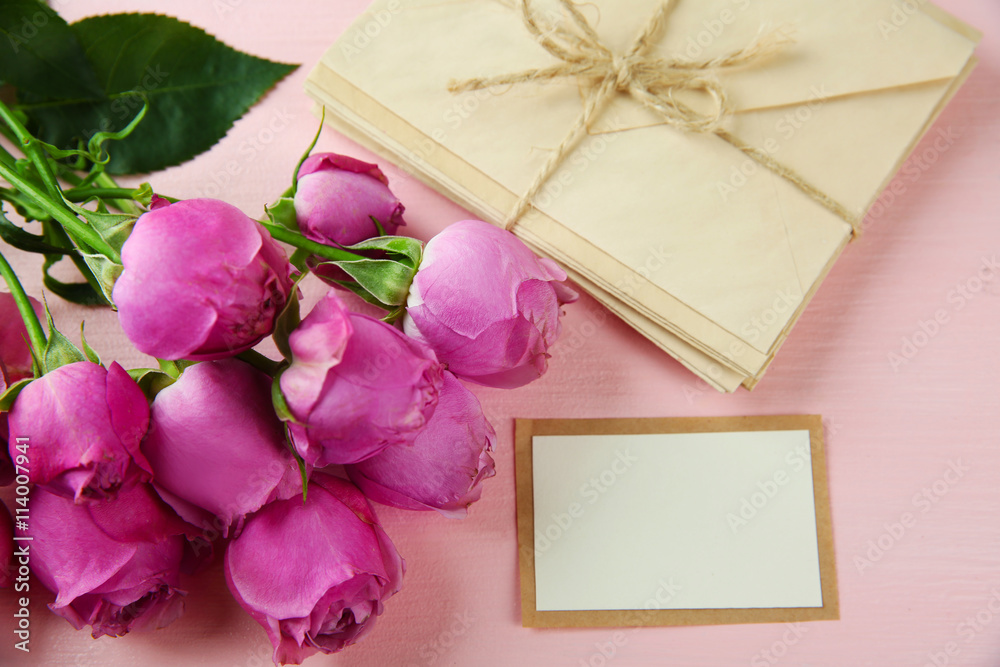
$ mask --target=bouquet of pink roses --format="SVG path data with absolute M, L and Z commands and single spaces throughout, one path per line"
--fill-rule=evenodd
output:
M 19 249 L 72 260 L 86 281 L 73 286 L 45 277 L 52 293 L 78 302 L 111 305 L 133 347 L 159 360 L 156 368 L 128 369 L 102 362 L 82 337 L 79 348 L 56 329 L 46 307 L 28 295 L 1 253 L 0 270 L 10 290 L 0 296 L 0 484 L 16 484 L 14 515 L 0 509 L 0 586 L 12 585 L 13 536 L 30 537 L 31 571 L 56 597 L 49 607 L 78 628 L 90 625 L 93 636 L 120 636 L 140 627 L 164 627 L 184 612 L 184 577 L 218 553 L 233 597 L 268 633 L 276 663 L 299 663 L 311 654 L 337 652 L 370 632 L 386 600 L 401 589 L 404 563 L 368 501 L 414 510 L 436 510 L 449 517 L 463 517 L 493 472 L 494 429 L 466 382 L 501 388 L 521 387 L 546 372 L 547 351 L 559 335 L 561 306 L 577 298 L 554 262 L 537 257 L 510 233 L 479 221 L 457 222 L 425 244 L 395 233 L 404 226 L 403 209 L 378 167 L 346 156 L 306 152 L 288 189 L 259 221 L 219 199 L 176 200 L 155 194 L 153 187 L 120 188 L 110 174 L 117 163 L 122 171 L 151 169 L 128 144 L 168 109 L 183 102 L 136 96 L 136 116 L 120 127 L 81 136 L 63 131 L 64 119 L 27 115 L 0 102 L 1 131 L 23 151 L 23 157 L 0 150 L 0 200 L 44 229 L 38 236 L 0 215 L 0 238 Z M 96 110 L 109 101 L 112 91 L 39 90 L 0 57 L 0 73 L 24 101 L 92 93 Z M 69 27 L 49 9 L 49 28 L 70 53 L 78 41 L 99 43 L 100 26 Z M 299 311 L 298 282 L 310 273 L 330 284 L 329 290 L 305 316 Z M 381 319 L 348 308 L 357 296 L 387 312 Z M 252 348 L 271 336 L 283 358 L 269 359 Z M 99 73 L 83 71 L 75 84 L 98 86 Z

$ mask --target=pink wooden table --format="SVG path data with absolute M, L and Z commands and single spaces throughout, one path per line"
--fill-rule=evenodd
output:
M 983 667 L 1000 666 L 1000 407 L 996 379 L 1000 374 L 1000 47 L 1000 4 L 995 0 L 938 0 L 941 6 L 984 31 L 980 65 L 921 145 L 907 170 L 868 221 L 866 235 L 850 247 L 806 312 L 757 390 L 720 396 L 587 298 L 567 310 L 565 333 L 544 379 L 517 391 L 476 390 L 498 430 L 497 474 L 465 522 L 378 507 L 383 523 L 409 564 L 406 583 L 368 639 L 339 655 L 313 657 L 305 664 L 361 667 L 563 665 L 785 666 L 805 667 L 957 665 Z M 807 624 L 628 629 L 532 630 L 520 627 L 512 442 L 514 417 L 640 417 L 765 414 L 818 413 L 824 414 L 842 620 Z M 254 216 L 287 185 L 292 167 L 317 126 L 302 86 L 308 69 L 365 8 L 367 1 L 174 0 L 169 11 L 245 51 L 303 65 L 245 117 L 214 150 L 152 179 L 157 189 L 178 197 L 219 196 Z M 14 593 L 0 591 L 0 665 L 251 667 L 268 664 L 271 648 L 262 630 L 230 599 L 219 563 L 190 581 L 186 615 L 164 631 L 96 641 L 44 609 L 51 596 L 35 588 L 31 594 L 32 636 L 30 656 L 13 649 Z M 406 207 L 410 233 L 425 239 L 466 213 L 389 165 L 382 165 Z M 80 318 L 105 361 L 116 359 L 128 368 L 147 364 L 125 344 L 112 312 L 88 312 L 59 303 L 55 315 L 71 334 Z M 165 5 L 151 0 L 106 1 L 64 0 L 51 3 L 69 20 L 103 12 L 156 11 Z M 319 149 L 371 157 L 329 129 L 320 138 Z M 34 257 L 13 256 L 34 295 L 41 287 Z M 313 284 L 306 293 L 313 301 L 321 291 Z

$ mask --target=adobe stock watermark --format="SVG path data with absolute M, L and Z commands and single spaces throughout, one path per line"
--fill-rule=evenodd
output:
M 656 274 L 668 265 L 673 255 L 661 245 L 650 247 L 647 256 L 643 263 L 632 267 L 633 271 L 614 284 L 617 291 L 627 297 L 632 297 L 638 289 L 651 282 L 655 274 Z
M 997 255 L 993 254 L 989 257 L 983 256 L 975 273 L 968 278 L 958 283 L 946 295 L 947 308 L 939 308 L 928 318 L 918 320 L 917 326 L 911 334 L 902 337 L 898 348 L 889 351 L 887 357 L 889 365 L 895 373 L 915 359 L 919 352 L 929 346 L 930 343 L 951 320 L 953 314 L 960 311 L 990 284 L 995 280 L 1000 269 Z
M 759 315 L 750 318 L 740 329 L 740 336 L 749 343 L 756 342 L 777 324 L 782 329 L 787 318 L 782 316 L 792 313 L 800 304 L 803 298 L 802 290 L 794 286 L 793 288 L 778 290 L 770 306 L 763 309 Z M 733 341 L 729 350 L 731 358 L 741 354 L 745 351 L 745 346 L 738 341 Z
M 540 208 L 547 208 L 564 193 L 566 189 L 574 184 L 579 176 L 585 172 L 606 153 L 610 145 L 619 139 L 619 132 L 626 127 L 619 116 L 615 116 L 609 123 L 610 131 L 590 135 L 575 148 L 563 165 L 547 180 L 533 200 L 533 204 Z
M 359 55 L 376 39 L 381 35 L 383 31 L 402 10 L 401 0 L 390 0 L 384 9 L 380 9 L 372 14 L 369 19 L 354 26 L 349 34 L 339 40 L 340 50 L 345 59 L 349 62 Z M 232 2 L 237 0 L 227 0 Z
M 789 652 L 790 648 L 798 644 L 801 639 L 809 629 L 800 623 L 786 623 L 784 631 L 780 639 L 776 640 L 768 647 L 755 654 L 750 660 L 751 667 L 770 667 L 778 663 Z
M 918 182 L 922 177 L 940 158 L 944 154 L 950 150 L 961 136 L 960 132 L 950 126 L 946 128 L 938 128 L 933 136 L 925 139 L 929 144 L 920 151 L 915 151 L 906 161 L 896 177 L 871 206 L 860 225 L 863 232 L 883 218 L 896 201 L 906 193 L 912 185 Z
M 565 351 L 574 351 L 583 347 L 589 339 L 595 335 L 607 321 L 611 314 L 607 308 L 599 306 L 595 309 L 589 309 L 585 321 L 568 326 L 564 325 L 563 333 L 559 338 L 551 351 L 554 356 Z M 667 266 L 672 256 L 662 245 L 650 247 L 646 258 L 639 264 L 632 267 L 632 271 L 614 285 L 620 293 L 628 297 L 633 296 L 640 287 L 651 281 L 657 273 Z
M 890 36 L 902 29 L 920 9 L 922 5 L 926 4 L 927 0 L 902 0 L 892 3 L 892 9 L 888 17 L 879 19 L 876 24 L 883 39 L 888 40 Z
M 755 490 L 741 498 L 738 508 L 733 512 L 726 513 L 726 521 L 734 535 L 744 528 L 764 510 L 790 481 L 797 474 L 805 470 L 811 470 L 810 462 L 811 458 L 809 445 L 804 444 L 795 445 L 793 450 L 788 452 L 784 458 L 785 467 L 774 471 L 772 475 L 764 479 L 757 481 Z
M 283 108 L 276 112 L 251 136 L 243 140 L 237 148 L 236 153 L 239 159 L 230 159 L 225 163 L 224 168 L 212 174 L 202 188 L 202 196 L 211 198 L 218 197 L 234 178 L 242 174 L 253 161 L 289 127 L 297 116 Z
M 496 87 L 489 87 L 466 91 L 460 95 L 456 95 L 456 99 L 452 106 L 443 112 L 441 118 L 445 125 L 453 131 L 460 129 L 463 124 L 477 113 L 483 103 L 502 94 Z
M 15 31 L 9 32 L 7 34 L 8 41 L 14 54 L 18 54 L 23 46 L 37 36 L 39 30 L 47 25 L 51 19 L 50 12 L 46 11 L 39 6 L 39 10 L 35 12 L 30 16 L 23 16 L 21 23 Z
M 273 652 L 271 645 L 267 642 L 260 642 L 256 648 L 246 650 L 245 654 L 246 658 L 242 663 L 236 662 L 232 663 L 231 667 L 271 667 L 273 664 L 272 658 Z M 94 664 L 90 661 L 87 665 Z
M 146 67 L 142 77 L 137 85 L 128 91 L 111 95 L 113 99 L 109 107 L 119 124 L 125 124 L 133 119 L 145 103 L 145 94 L 151 92 L 160 87 L 170 74 L 157 63 Z M 99 132 L 110 132 L 115 131 L 115 122 L 109 117 L 103 117 L 99 123 L 99 127 L 83 131 L 83 139 L 88 140 Z
M 705 379 L 701 377 L 698 377 L 691 382 L 687 383 L 682 387 L 682 392 L 689 406 L 694 405 L 698 399 L 705 394 L 715 395 L 720 392 Z M 725 372 L 722 366 L 715 361 L 711 361 L 704 373 L 711 379 L 721 383 L 724 377 Z
M 629 636 L 641 631 L 645 625 L 651 622 L 656 611 L 667 607 L 683 589 L 681 585 L 672 576 L 657 581 L 657 587 L 644 602 L 641 609 L 630 610 L 626 611 L 623 619 L 625 625 L 637 626 L 630 629 L 616 631 L 609 637 L 608 641 L 594 643 L 594 650 L 586 659 L 581 658 L 578 663 L 580 667 L 605 667 L 619 655 L 619 651 L 629 642 Z
M 754 343 L 776 326 L 782 329 L 789 318 L 785 316 L 794 311 L 801 303 L 803 296 L 801 289 L 793 287 L 776 291 L 773 301 L 758 314 L 748 319 L 738 330 L 740 337 L 749 343 Z M 718 392 L 705 380 L 700 378 L 693 382 L 685 384 L 682 390 L 689 405 L 693 405 L 696 399 L 707 391 L 714 393 Z M 747 351 L 747 345 L 738 340 L 732 340 L 725 354 L 730 360 L 734 360 Z M 713 360 L 708 366 L 706 373 L 709 377 L 721 383 L 724 375 L 723 367 Z
M 727 27 L 735 23 L 738 18 L 737 13 L 730 8 L 724 6 L 715 17 L 702 21 L 703 29 L 688 38 L 684 52 L 687 57 L 693 60 L 700 58 L 706 49 L 710 47 L 725 31 Z M 751 6 L 751 0 L 731 0 L 731 4 L 740 12 L 744 12 Z
M 550 350 L 553 357 L 581 349 L 589 339 L 593 337 L 609 319 L 610 313 L 606 308 L 600 306 L 587 312 L 587 318 L 582 322 L 573 324 L 568 328 L 563 323 L 563 332 Z
M 415 140 L 406 152 L 408 158 L 399 167 L 402 172 L 412 178 L 416 178 L 415 165 L 426 167 L 430 158 L 439 151 L 451 132 L 457 131 L 464 123 L 475 115 L 485 101 L 503 94 L 494 87 L 464 92 L 461 96 L 456 95 L 456 100 L 451 107 L 442 112 L 440 124 Z
M 461 613 L 454 613 L 445 629 L 441 631 L 431 640 L 422 644 L 417 650 L 417 654 L 423 662 L 408 662 L 404 667 L 421 667 L 421 665 L 432 665 L 447 655 L 450 651 L 475 623 L 476 619 L 469 611 Z
M 15 626 L 13 632 L 19 641 L 14 642 L 15 648 L 26 653 L 30 652 L 31 629 L 30 608 L 30 575 L 31 543 L 33 539 L 29 534 L 30 458 L 31 436 L 18 436 L 10 443 L 15 469 L 14 523 L 15 533 L 13 540 L 16 547 L 10 557 L 11 578 L 14 582 L 14 591 L 23 594 L 16 600 L 16 609 L 13 614 Z
M 912 496 L 911 503 L 918 512 L 903 512 L 895 522 L 883 524 L 884 531 L 875 538 L 868 540 L 865 550 L 862 555 L 854 555 L 853 562 L 859 574 L 863 576 L 865 572 L 878 562 L 892 549 L 917 525 L 920 515 L 927 514 L 952 490 L 971 468 L 963 464 L 962 459 L 948 460 L 948 466 L 941 476 Z
M 571 530 L 574 524 L 586 514 L 587 507 L 596 504 L 640 459 L 631 454 L 628 448 L 616 450 L 614 457 L 605 468 L 580 486 L 577 493 L 579 500 L 570 503 L 563 512 L 552 513 L 550 522 L 544 526 L 535 525 L 534 546 L 526 545 L 522 546 L 522 557 L 530 558 L 537 554 L 544 554 L 560 539 Z
M 15 29 L 7 33 L 7 39 L 15 56 L 29 42 L 36 37 L 41 29 L 48 25 L 52 17 L 52 12 L 57 12 L 70 3 L 69 0 L 49 0 L 48 5 L 52 10 L 48 11 L 40 5 L 38 10 L 28 15 L 22 16 L 20 23 Z
M 213 0 L 212 5 L 216 13 L 219 18 L 224 18 L 246 4 L 246 0 Z
M 811 99 L 784 114 L 784 116 L 775 122 L 774 129 L 786 142 L 792 139 L 796 133 L 808 124 L 817 110 L 826 104 L 830 95 L 824 84 L 810 87 Z M 717 181 L 716 188 L 722 201 L 727 203 L 730 196 L 737 192 L 759 173 L 769 169 L 747 156 L 739 165 L 732 165 L 727 179 Z M 773 137 L 768 137 L 760 147 L 769 157 L 776 158 L 782 150 L 782 144 Z
M 1000 615 L 1000 587 L 993 587 L 989 593 L 989 597 L 977 611 L 967 616 L 956 625 L 955 631 L 956 639 L 945 643 L 941 648 L 927 653 L 927 660 L 922 667 L 946 667 L 956 663 L 952 660 L 960 655 L 963 647 L 972 644 L 975 639 L 989 628 Z
M 456 94 L 454 103 L 442 112 L 440 124 L 423 133 L 404 148 L 405 158 L 399 168 L 408 177 L 420 179 L 416 173 L 417 167 L 428 167 L 428 161 L 439 151 L 451 132 L 457 131 L 477 113 L 483 103 L 506 92 L 510 86 L 495 86 L 474 90 L 463 91 L 460 95 Z M 382 31 L 403 8 L 398 0 L 393 0 L 382 13 L 377 14 L 363 25 L 356 28 L 350 40 L 341 40 L 341 51 L 348 61 L 360 54 Z M 545 15 L 550 23 L 557 23 L 565 19 L 563 15 L 548 8 L 542 8 L 540 13 Z M 493 76 L 495 72 L 456 76 L 457 80 L 470 80 Z M 545 33 L 533 38 L 537 41 L 545 37 Z M 517 8 L 515 4 L 506 2 L 513 9 Z M 604 148 L 597 146 L 603 152 Z M 584 161 L 588 159 L 585 153 Z

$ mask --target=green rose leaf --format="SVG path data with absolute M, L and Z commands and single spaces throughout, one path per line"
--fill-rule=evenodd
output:
M 70 26 L 103 86 L 106 99 L 102 101 L 57 100 L 23 95 L 20 108 L 26 112 L 38 137 L 46 142 L 64 148 L 75 148 L 80 140 L 86 142 L 97 132 L 116 132 L 126 127 L 147 101 L 149 108 L 145 118 L 128 137 L 116 143 L 106 170 L 114 174 L 142 173 L 160 170 L 184 162 L 214 145 L 229 129 L 269 88 L 297 67 L 252 56 L 233 49 L 202 30 L 174 18 L 153 14 L 121 14 L 90 17 Z
M 423 245 L 420 241 L 414 238 L 402 236 L 384 236 L 374 237 L 344 248 L 349 251 L 364 255 L 365 251 L 380 250 L 386 252 L 390 258 L 401 262 L 414 269 L 418 268 L 422 258 Z
M 290 334 L 298 327 L 301 322 L 299 296 L 299 285 L 309 273 L 303 272 L 296 277 L 288 299 L 282 311 L 275 320 L 275 325 L 272 336 L 276 346 L 284 359 L 291 360 L 292 356 L 289 341 Z
M 293 197 L 283 196 L 273 204 L 265 206 L 266 213 L 271 222 L 278 225 L 282 225 L 294 231 L 299 232 L 295 207 Z
M 150 401 L 163 389 L 175 382 L 175 378 L 157 369 L 147 368 L 129 370 L 128 373 L 137 384 Z
M 88 361 L 99 365 L 103 365 L 97 352 L 90 346 L 85 337 L 84 328 L 85 323 L 81 321 L 80 330 L 82 350 Z
M 0 239 L 13 247 L 27 252 L 53 254 L 64 254 L 70 251 L 49 244 L 43 236 L 32 234 L 13 224 L 0 208 Z
M 406 303 L 408 291 L 416 270 L 400 262 L 386 259 L 363 259 L 354 261 L 342 261 L 330 262 L 343 270 L 355 280 L 357 284 L 381 303 L 387 306 L 398 306 Z
M 59 15 L 46 5 L 35 0 L 4 0 L 0 5 L 0 79 L 23 91 L 55 99 L 98 100 L 104 98 L 104 92 L 73 31 Z
M 84 353 L 78 348 L 64 335 L 56 329 L 50 312 L 47 305 L 43 300 L 49 332 L 46 346 L 41 363 L 43 374 L 62 366 L 77 362 L 88 360 Z
M 49 269 L 63 257 L 59 255 L 46 254 L 42 269 L 44 286 L 50 291 L 65 300 L 76 304 L 88 306 L 107 306 L 111 303 L 105 299 L 102 291 L 96 281 L 92 284 L 88 282 L 68 283 L 59 280 L 50 275 Z
M 20 392 L 31 382 L 36 378 L 25 378 L 6 388 L 6 389 L 0 396 L 0 412 L 9 411 Z

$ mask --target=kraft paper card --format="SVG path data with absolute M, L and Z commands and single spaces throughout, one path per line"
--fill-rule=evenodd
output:
M 539 179 L 542 185 L 511 229 L 537 251 L 556 259 L 597 299 L 721 391 L 754 386 L 840 253 L 857 233 L 864 214 L 974 66 L 978 33 L 927 2 L 902 17 L 892 0 L 852 0 L 804 3 L 799 0 L 676 0 L 638 61 L 626 59 L 638 34 L 661 5 L 659 0 L 596 0 L 574 6 L 586 29 L 556 0 L 530 1 L 541 37 L 532 34 L 516 0 L 378 0 L 330 47 L 305 84 L 334 127 L 401 166 L 485 220 L 502 224 Z M 583 73 L 452 93 L 457 84 L 567 65 L 540 43 L 568 23 L 570 34 L 592 32 L 596 45 L 583 50 L 597 60 L 577 67 Z M 615 68 L 614 89 L 593 115 L 583 113 L 607 77 L 607 68 Z M 563 156 L 559 151 L 585 116 L 585 127 Z M 778 43 L 765 57 L 754 53 L 755 46 L 772 39 Z M 554 153 L 562 156 L 550 176 L 540 179 Z M 643 94 L 668 111 L 651 111 Z M 724 98 L 726 113 L 712 102 Z M 645 89 L 637 81 L 654 77 Z
M 839 612 L 821 421 L 819 415 L 744 418 L 563 420 L 517 420 L 516 427 L 517 500 L 523 624 L 527 627 L 684 625 L 836 620 Z

